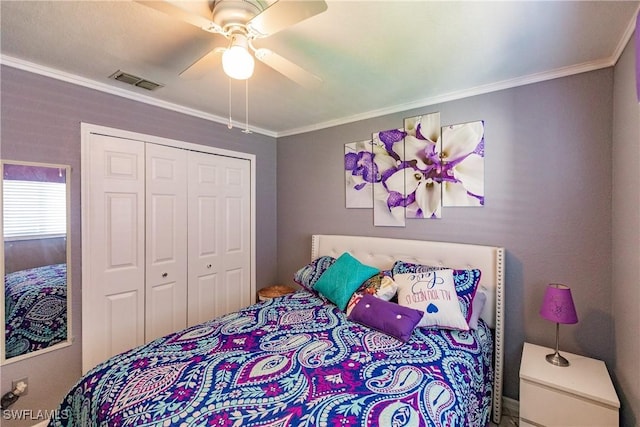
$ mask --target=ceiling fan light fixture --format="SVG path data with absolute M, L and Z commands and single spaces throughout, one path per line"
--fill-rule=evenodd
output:
M 246 36 L 242 34 L 234 34 L 231 38 L 231 42 L 229 48 L 225 50 L 222 56 L 222 63 L 225 74 L 232 78 L 240 80 L 245 80 L 251 77 L 253 73 L 255 62 L 253 57 L 248 50 L 248 42 Z

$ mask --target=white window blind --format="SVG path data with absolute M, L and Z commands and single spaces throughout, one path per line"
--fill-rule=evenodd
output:
M 28 238 L 42 238 L 66 235 L 66 183 L 11 180 L 3 180 L 3 215 L 4 235 L 5 239 Z

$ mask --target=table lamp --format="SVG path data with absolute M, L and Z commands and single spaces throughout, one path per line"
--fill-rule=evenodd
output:
M 569 361 L 559 354 L 559 324 L 576 324 L 578 320 L 572 297 L 570 288 L 561 284 L 549 284 L 546 289 L 540 313 L 543 318 L 556 323 L 556 336 L 555 353 L 546 356 L 546 360 L 553 365 L 564 367 L 569 366 Z

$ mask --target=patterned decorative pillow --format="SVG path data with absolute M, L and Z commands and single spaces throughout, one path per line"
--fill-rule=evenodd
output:
M 294 275 L 294 281 L 305 289 L 311 291 L 312 291 L 315 284 L 320 277 L 336 260 L 336 259 L 330 256 L 322 256 L 317 258 L 310 263 L 298 270 Z
M 362 284 L 362 283 L 381 271 L 374 267 L 363 264 L 358 260 L 345 251 L 321 276 L 314 285 L 314 289 L 344 311 L 350 298 L 353 294 Z
M 365 281 L 354 293 L 347 304 L 346 312 L 348 316 L 352 310 L 365 294 L 373 295 L 382 300 L 389 301 L 396 295 L 398 286 L 392 278 L 392 274 L 390 270 L 384 270 Z
M 453 269 L 454 280 L 455 288 L 458 298 L 460 304 L 460 308 L 468 323 L 471 319 L 472 312 L 471 307 L 479 285 L 481 276 L 481 271 L 477 269 L 461 270 L 463 269 Z M 430 266 L 410 263 L 402 261 L 396 261 L 392 269 L 394 280 L 397 274 L 423 272 L 429 272 L 433 271 L 444 270 L 445 268 L 437 266 Z
M 470 330 L 461 308 L 456 293 L 453 270 L 447 269 L 426 272 L 408 273 L 397 274 L 394 278 L 399 285 L 398 294 L 398 301 L 399 305 L 416 309 L 422 312 L 422 318 L 418 325 L 422 327 L 437 327 L 460 330 Z
M 418 323 L 422 318 L 422 314 L 420 311 L 383 300 L 376 297 L 370 294 L 364 294 L 348 316 L 348 319 L 357 322 L 394 337 L 404 342 L 409 340 L 413 331 Z

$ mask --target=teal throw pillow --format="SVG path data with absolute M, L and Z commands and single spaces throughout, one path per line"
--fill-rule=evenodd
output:
M 379 269 L 363 264 L 348 253 L 345 252 L 323 273 L 314 285 L 314 289 L 323 295 L 337 306 L 344 311 L 351 296 L 360 286 L 365 281 L 379 272 Z

